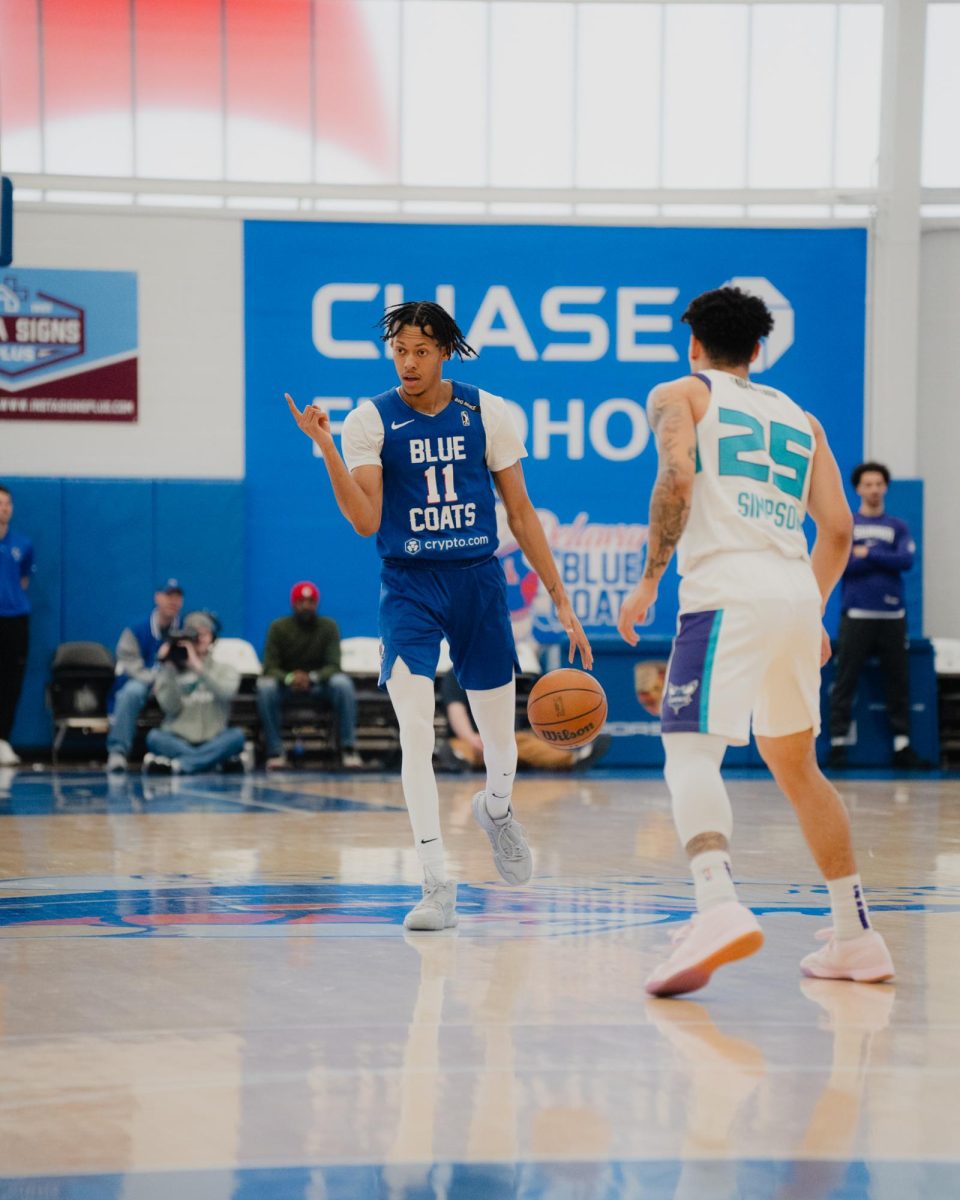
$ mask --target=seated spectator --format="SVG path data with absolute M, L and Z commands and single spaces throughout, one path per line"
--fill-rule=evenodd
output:
M 148 617 L 124 629 L 117 644 L 116 654 L 118 675 L 107 743 L 108 757 L 107 772 L 124 772 L 127 768 L 127 760 L 135 738 L 138 718 L 151 693 L 157 674 L 157 655 L 166 638 L 176 629 L 183 602 L 183 591 L 177 579 L 168 579 L 154 594 L 154 608 Z
M 283 705 L 290 700 L 312 699 L 330 704 L 334 710 L 342 765 L 348 768 L 361 767 L 362 761 L 355 750 L 356 698 L 353 681 L 341 671 L 340 636 L 337 624 L 331 618 L 318 615 L 319 592 L 315 584 L 303 580 L 291 589 L 292 614 L 275 620 L 269 627 L 263 658 L 263 673 L 258 680 L 257 705 L 266 743 L 267 769 L 281 769 L 287 765 L 281 734 Z
M 440 748 L 440 767 L 446 770 L 483 769 L 483 744 L 471 715 L 468 696 L 457 680 L 454 672 L 450 670 L 442 677 L 440 685 L 440 699 L 449 725 L 449 737 L 446 746 Z M 530 730 L 521 730 L 516 733 L 519 764 L 541 770 L 581 770 L 604 755 L 610 747 L 611 736 L 602 733 L 587 745 L 571 751 L 560 749 L 545 743 Z
M 148 753 L 144 757 L 143 768 L 148 771 L 168 770 L 178 774 L 193 774 L 209 770 L 244 753 L 244 732 L 228 725 L 231 702 L 240 687 L 240 673 L 228 664 L 214 661 L 210 654 L 217 630 L 216 619 L 206 612 L 192 612 L 184 619 L 183 627 L 161 645 L 157 654 L 160 670 L 154 686 L 155 695 L 164 714 L 162 725 L 147 734 Z M 241 758 L 245 768 L 253 765 L 249 758 Z

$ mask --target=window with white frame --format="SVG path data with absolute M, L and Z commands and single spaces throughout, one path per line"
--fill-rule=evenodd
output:
M 99 0 L 96 7 L 57 0 L 20 0 L 0 4 L 0 148 L 6 174 L 225 182 L 327 204 L 323 188 L 358 188 L 357 204 L 381 205 L 391 196 L 406 203 L 486 204 L 488 189 L 533 193 L 545 204 L 557 190 L 564 202 L 625 203 L 678 203 L 677 192 L 736 193 L 739 205 L 785 204 L 844 200 L 864 202 L 877 183 L 883 20 L 880 2 L 621 3 L 611 0 L 182 0 L 174 23 L 175 0 Z M 927 187 L 960 187 L 960 143 L 954 128 L 960 106 L 960 4 L 932 0 L 929 7 L 922 178 Z

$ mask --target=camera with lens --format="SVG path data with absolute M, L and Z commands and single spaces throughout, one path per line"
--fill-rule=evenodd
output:
M 178 670 L 184 670 L 188 664 L 187 642 L 197 642 L 197 633 L 193 630 L 180 630 L 168 636 L 166 640 L 168 647 L 166 660 Z

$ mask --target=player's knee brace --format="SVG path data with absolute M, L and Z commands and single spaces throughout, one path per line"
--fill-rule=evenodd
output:
M 732 832 L 732 811 L 720 770 L 727 742 L 716 735 L 692 733 L 672 733 L 663 736 L 666 759 L 664 774 L 671 794 L 674 820 L 682 845 L 686 847 L 694 837 L 707 833 L 718 833 L 729 839 Z

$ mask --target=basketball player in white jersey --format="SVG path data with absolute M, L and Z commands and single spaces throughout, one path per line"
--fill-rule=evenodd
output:
M 736 899 L 729 849 L 733 815 L 720 772 L 726 746 L 747 744 L 751 720 L 761 755 L 795 810 L 807 843 L 829 889 L 833 922 L 825 945 L 801 960 L 803 973 L 820 978 L 878 982 L 893 977 L 894 967 L 883 938 L 872 928 L 854 857 L 847 814 L 838 794 L 817 766 L 814 745 L 819 728 L 820 669 L 831 651 L 820 620 L 827 600 L 847 564 L 853 524 L 834 457 L 821 424 L 782 392 L 750 381 L 749 368 L 774 322 L 761 299 L 727 286 L 697 297 L 682 317 L 691 327 L 689 375 L 653 389 L 647 411 L 658 444 L 659 468 L 650 503 L 648 554 L 644 577 L 623 604 L 617 628 L 629 645 L 639 640 L 635 629 L 656 599 L 659 581 L 676 549 L 681 578 L 679 624 L 663 694 L 662 731 L 675 824 L 691 864 L 698 912 L 676 938 L 674 951 L 649 977 L 646 991 L 659 997 L 701 989 L 717 967 L 756 952 L 764 937 L 755 915 Z M 808 511 L 817 526 L 815 545 L 809 554 L 802 526 Z

